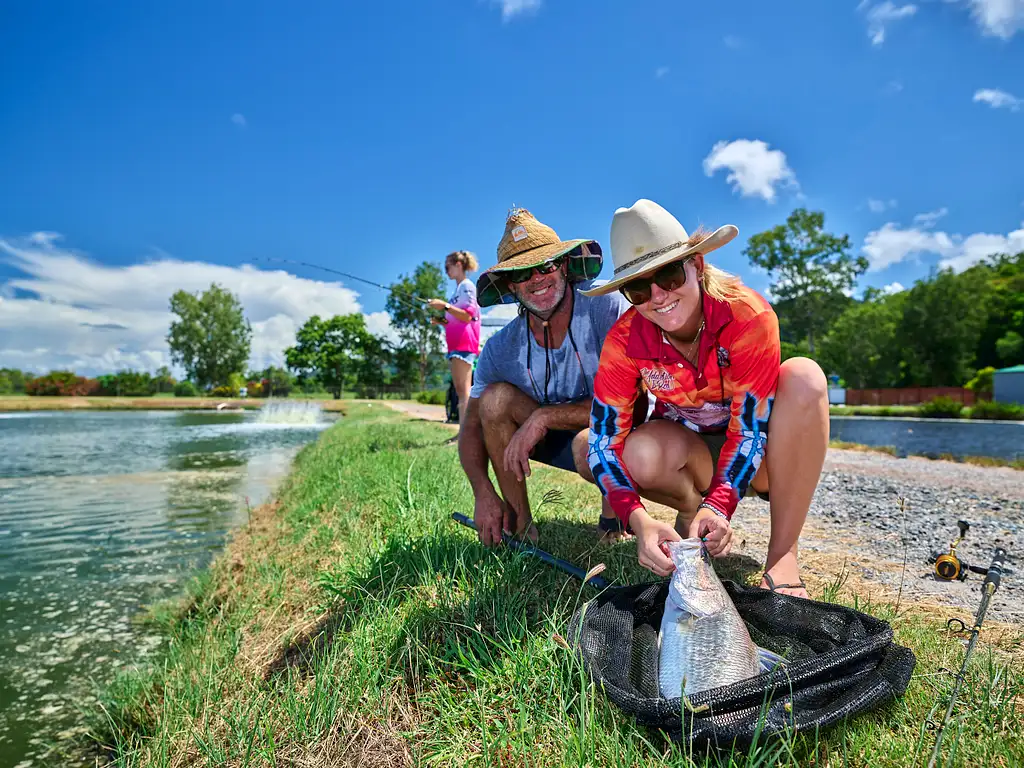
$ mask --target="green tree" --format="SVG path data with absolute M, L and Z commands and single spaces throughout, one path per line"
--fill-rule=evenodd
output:
M 0 368 L 0 380 L 5 380 L 9 382 L 10 388 L 9 392 L 20 393 L 24 392 L 26 384 L 33 379 L 32 375 L 24 372 L 18 369 L 10 368 Z
M 152 386 L 155 393 L 165 394 L 173 392 L 177 382 L 173 377 L 170 370 L 167 366 L 160 366 L 152 378 Z
M 202 388 L 227 383 L 232 373 L 243 371 L 249 356 L 251 345 L 251 326 L 244 316 L 242 305 L 235 296 L 215 283 L 206 292 L 193 294 L 178 290 L 171 298 L 170 309 L 177 317 L 171 324 L 167 340 L 171 353 L 172 361 L 183 366 L 190 379 Z
M 285 350 L 285 359 L 289 368 L 298 372 L 301 381 L 314 377 L 339 400 L 347 384 L 354 385 L 357 374 L 364 363 L 366 349 L 372 338 L 365 327 L 365 320 L 360 312 L 324 320 L 315 314 L 298 331 L 295 345 Z
M 978 368 L 989 366 L 1000 367 L 1024 360 L 1024 350 L 1018 348 L 1015 356 L 1015 337 L 1024 337 L 1024 251 L 1013 256 L 1001 255 L 991 256 L 980 264 L 973 266 L 963 274 L 968 275 L 974 272 L 983 272 L 991 290 L 988 296 L 988 317 L 978 345 L 975 364 Z
M 816 354 L 816 341 L 851 302 L 847 294 L 853 289 L 857 277 L 867 269 L 868 263 L 864 256 L 851 256 L 849 235 L 839 237 L 824 231 L 824 213 L 798 208 L 791 213 L 784 224 L 752 236 L 744 253 L 754 265 L 768 272 L 775 306 L 783 328 L 791 334 L 794 340 L 805 339 L 811 356 Z
M 864 301 L 849 306 L 836 320 L 820 342 L 820 361 L 827 373 L 836 373 L 852 388 L 896 387 L 901 383 L 901 352 L 896 342 L 896 333 L 903 316 L 905 292 L 888 295 L 868 291 Z
M 442 333 L 439 327 L 431 323 L 431 311 L 423 304 L 410 300 L 410 295 L 425 298 L 438 297 L 444 295 L 444 280 L 440 267 L 435 263 L 424 261 L 415 270 L 411 276 L 403 274 L 398 282 L 392 284 L 386 303 L 386 308 L 390 315 L 392 324 L 405 346 L 415 349 L 417 353 L 419 388 L 423 389 L 428 376 L 436 365 L 437 356 L 442 352 Z
M 973 269 L 957 275 L 950 269 L 944 269 L 917 283 L 906 293 L 902 317 L 896 331 L 896 340 L 904 360 L 903 384 L 913 386 L 961 386 L 973 376 L 978 343 L 989 312 L 988 305 L 991 289 L 986 271 Z
M 391 371 L 394 360 L 394 352 L 392 344 L 385 338 L 369 334 L 363 346 L 363 357 L 358 372 L 358 383 L 362 396 L 366 397 L 383 396 L 383 389 L 392 379 Z
M 1015 331 L 1009 331 L 996 342 L 997 354 L 1002 362 L 1007 365 L 1012 365 L 1024 358 L 1024 337 Z

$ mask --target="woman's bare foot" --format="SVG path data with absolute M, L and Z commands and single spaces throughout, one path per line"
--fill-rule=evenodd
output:
M 802 598 L 810 598 L 805 585 L 801 580 L 796 555 L 792 552 L 787 552 L 773 560 L 770 555 L 760 586 L 763 588 L 784 594 Z

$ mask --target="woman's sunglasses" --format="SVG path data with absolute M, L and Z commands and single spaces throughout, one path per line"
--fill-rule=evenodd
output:
M 550 274 L 560 267 L 564 258 L 561 256 L 553 260 L 536 266 L 510 270 L 504 273 L 508 281 L 515 284 L 520 284 L 529 280 L 532 276 L 534 271 L 540 274 Z
M 686 281 L 685 264 L 694 257 L 690 256 L 682 260 L 672 262 L 655 271 L 652 275 L 632 280 L 621 286 L 619 290 L 632 305 L 641 305 L 651 300 L 651 290 L 652 284 L 657 284 L 663 291 L 670 292 L 681 287 Z

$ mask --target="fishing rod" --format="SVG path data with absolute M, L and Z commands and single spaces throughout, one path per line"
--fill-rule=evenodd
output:
M 534 556 L 576 578 L 599 589 L 606 589 L 610 584 L 607 579 L 598 575 L 586 579 L 587 573 L 580 568 L 567 561 L 557 557 L 537 548 L 533 545 L 514 538 L 503 532 L 502 539 L 504 543 L 521 552 Z M 452 519 L 476 531 L 475 522 L 462 513 L 452 513 Z
M 428 300 L 418 296 L 394 289 L 388 287 L 376 282 L 369 280 L 338 270 L 311 263 L 301 261 L 286 259 L 267 257 L 254 259 L 257 261 L 263 261 L 287 263 L 311 268 L 318 269 L 377 287 L 390 293 L 408 297 L 414 301 L 422 303 L 426 303 Z M 418 306 L 409 302 L 403 302 L 418 309 Z M 396 299 L 401 300 L 396 295 Z
M 927 768 L 934 768 L 938 757 L 945 729 L 951 717 L 961 686 L 965 680 L 968 662 L 973 651 L 991 598 L 999 586 L 1006 552 L 1003 548 L 997 548 L 982 585 L 982 599 L 971 632 L 971 636 L 962 665 L 956 676 L 956 683 L 945 715 L 937 730 L 936 742 Z M 959 624 L 959 632 L 967 628 L 961 619 L 950 619 L 947 623 L 947 627 L 952 628 Z M 935 728 L 934 723 L 929 720 L 928 727 Z

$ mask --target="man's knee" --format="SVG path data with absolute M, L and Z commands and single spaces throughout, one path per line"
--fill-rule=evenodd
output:
M 813 408 L 817 406 L 828 398 L 828 386 L 826 377 L 820 366 L 813 360 L 806 358 L 790 358 L 782 363 L 780 370 L 779 390 L 785 393 L 786 398 L 800 407 Z
M 496 382 L 487 386 L 480 398 L 479 410 L 481 421 L 484 425 L 512 420 L 512 406 L 515 396 L 519 391 L 514 385 L 504 382 Z

